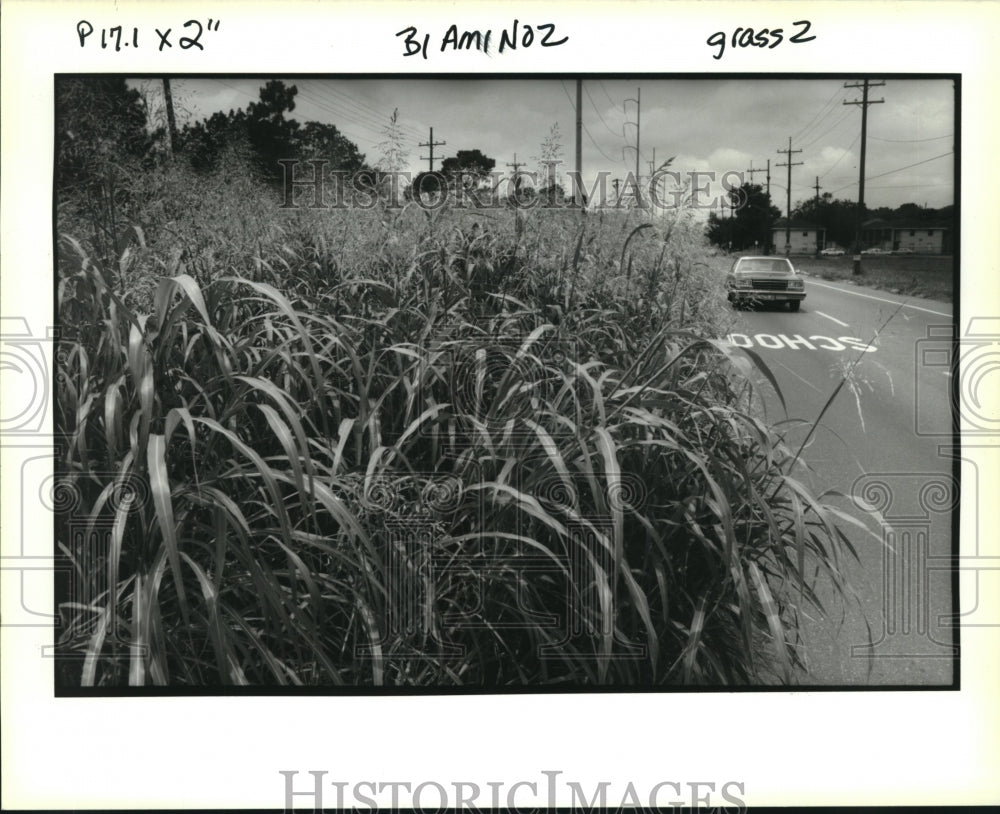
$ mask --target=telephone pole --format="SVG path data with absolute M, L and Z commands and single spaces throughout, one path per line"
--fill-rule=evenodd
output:
M 864 207 L 865 172 L 867 126 L 867 107 L 873 104 L 884 103 L 884 99 L 870 101 L 867 96 L 871 87 L 885 86 L 885 81 L 871 82 L 866 77 L 861 84 L 844 84 L 844 88 L 862 88 L 862 100 L 844 101 L 843 105 L 860 105 L 862 109 L 862 118 L 860 164 L 859 189 L 858 202 L 857 206 L 853 274 L 858 275 L 862 274 L 861 263 L 861 236 Z
M 790 243 L 791 221 L 790 216 L 791 194 L 791 183 L 792 167 L 802 165 L 804 162 L 791 162 L 791 156 L 795 153 L 801 153 L 802 149 L 794 150 L 791 148 L 793 138 L 789 137 L 788 148 L 784 150 L 778 148 L 777 152 L 786 154 L 787 162 L 776 164 L 776 166 L 788 166 L 787 182 L 786 215 L 786 233 L 785 254 L 790 254 Z
M 816 176 L 815 179 L 814 190 L 815 188 L 815 198 L 818 202 L 820 198 L 820 193 L 819 176 Z
M 582 79 L 578 78 L 576 82 L 575 139 L 575 157 L 576 187 L 574 191 L 575 206 L 582 209 L 585 205 L 582 188 L 584 183 L 582 175 Z
M 164 96 L 168 127 L 168 147 L 171 154 L 176 148 L 177 136 L 176 125 L 172 95 L 169 78 L 163 78 L 163 84 Z
M 753 168 L 753 163 L 751 160 L 750 164 L 750 168 L 744 171 L 744 172 L 749 174 L 751 183 L 753 183 L 753 176 L 757 173 L 766 171 L 762 168 Z
M 651 182 L 650 189 L 650 193 L 653 198 L 653 203 L 659 200 L 658 190 L 659 180 L 657 177 L 655 184 L 657 188 L 654 193 L 653 186 L 653 180 L 658 168 L 656 164 L 655 146 L 652 151 L 652 161 L 648 162 L 650 167 L 650 176 Z
M 514 162 L 506 162 L 506 166 L 513 168 L 512 176 L 514 180 L 514 185 L 515 189 L 519 189 L 520 187 L 521 180 L 517 173 L 520 166 L 524 166 L 526 162 L 518 162 L 517 159 L 516 153 L 514 153 Z
M 768 177 L 768 198 L 767 209 L 765 213 L 766 232 L 764 236 L 764 246 L 763 250 L 766 255 L 769 251 L 770 237 L 770 200 L 769 196 L 770 174 L 769 165 L 770 167 L 770 160 L 768 160 L 767 179 Z M 749 169 L 743 172 L 750 174 L 750 182 L 753 183 L 753 176 L 757 173 L 765 172 L 764 168 L 753 168 L 753 163 L 751 160 Z
M 638 195 L 638 187 L 640 175 L 640 141 L 641 119 L 641 88 L 637 88 L 637 97 L 633 99 L 629 98 L 624 101 L 631 101 L 635 102 L 637 107 L 636 133 L 635 158 L 635 182 Z
M 430 127 L 429 142 L 423 143 L 418 143 L 418 147 L 429 146 L 429 157 L 420 157 L 420 160 L 429 160 L 429 169 L 432 173 L 434 169 L 433 165 L 434 161 L 434 147 L 447 145 L 445 141 L 435 142 L 433 135 L 433 127 Z
M 637 95 L 636 102 L 637 106 L 636 139 L 636 176 L 635 181 L 638 186 L 640 175 L 640 146 L 641 124 L 641 88 L 637 88 Z

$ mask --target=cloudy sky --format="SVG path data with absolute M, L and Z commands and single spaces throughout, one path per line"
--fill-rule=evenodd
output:
M 608 77 L 583 81 L 583 170 L 587 180 L 603 170 L 618 178 L 635 169 L 636 97 L 641 98 L 640 170 L 647 174 L 655 153 L 656 164 L 674 156 L 672 170 L 724 172 L 763 168 L 771 161 L 771 197 L 784 210 L 788 169 L 775 166 L 787 159 L 776 151 L 787 148 L 789 136 L 796 152 L 792 178 L 792 204 L 814 195 L 817 175 L 821 192 L 856 201 L 859 171 L 861 107 L 843 102 L 861 99 L 861 89 L 845 88 L 844 77 L 797 79 L 625 79 Z M 378 161 L 383 126 L 397 107 L 408 143 L 410 171 L 427 170 L 427 147 L 418 147 L 434 128 L 434 140 L 447 142 L 435 148 L 435 167 L 459 149 L 479 149 L 495 160 L 499 171 L 515 160 L 536 170 L 541 143 L 555 123 L 560 129 L 566 170 L 574 166 L 575 79 L 459 79 L 333 79 L 276 77 L 299 88 L 293 118 L 333 123 L 358 146 L 372 165 Z M 870 98 L 885 102 L 869 106 L 866 201 L 872 207 L 912 202 L 936 208 L 953 203 L 954 83 L 946 79 L 891 79 L 870 91 Z M 267 78 L 174 79 L 173 94 L 185 120 L 199 119 L 216 111 L 247 107 Z M 160 82 L 147 80 L 151 102 L 159 100 Z M 764 184 L 764 172 L 753 175 L 754 182 Z

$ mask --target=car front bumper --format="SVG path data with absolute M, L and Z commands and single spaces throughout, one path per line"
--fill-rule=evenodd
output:
M 805 299 L 806 295 L 804 291 L 780 291 L 782 292 L 768 291 L 738 290 L 730 289 L 727 294 L 729 302 L 776 302 L 801 301 Z

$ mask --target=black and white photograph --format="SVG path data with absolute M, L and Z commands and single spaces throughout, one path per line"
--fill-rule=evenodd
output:
M 1000 300 L 992 178 L 1000 21 L 996 2 L 636 3 L 163 3 L 5 1 L 2 18 L 0 393 L 0 624 L 4 810 L 512 810 L 994 803 L 997 797 L 1000 550 L 989 495 L 997 493 Z
M 930 355 L 947 347 L 959 278 L 955 208 L 957 77 L 514 78 L 130 77 L 56 76 L 56 434 L 67 441 L 57 464 L 55 535 L 59 561 L 56 685 L 60 688 L 233 687 L 530 690 L 874 684 L 952 686 L 957 639 L 950 596 L 955 461 L 936 452 L 950 437 L 950 368 Z

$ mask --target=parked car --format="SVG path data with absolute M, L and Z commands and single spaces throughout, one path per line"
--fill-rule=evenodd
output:
M 884 249 L 877 247 L 873 247 L 862 250 L 861 254 L 874 255 L 888 254 Z
M 825 248 L 819 253 L 824 256 L 843 256 L 846 250 L 835 247 Z
M 804 281 L 796 272 L 791 262 L 785 257 L 741 257 L 734 262 L 727 277 L 727 299 L 737 308 L 747 304 L 766 303 L 787 303 L 791 311 L 798 311 L 801 301 L 805 298 Z
M 914 254 L 914 250 L 910 248 L 901 248 L 893 251 L 893 254 L 900 255 L 907 255 Z

